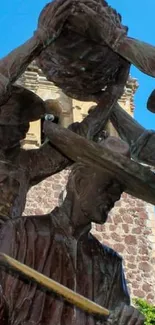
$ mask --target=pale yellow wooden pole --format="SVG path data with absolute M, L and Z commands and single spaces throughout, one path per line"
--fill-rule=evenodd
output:
M 1 253 L 0 254 L 0 265 L 8 266 L 8 268 L 17 271 L 21 274 L 22 274 L 31 280 L 42 286 L 49 291 L 55 292 L 56 294 L 60 295 L 67 301 L 88 313 L 94 314 L 100 316 L 109 316 L 110 312 L 108 310 L 101 306 L 88 299 L 77 293 L 64 286 L 53 280 L 40 273 L 11 257 L 5 254 Z

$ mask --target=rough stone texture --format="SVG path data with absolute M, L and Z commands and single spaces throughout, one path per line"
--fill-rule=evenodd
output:
M 61 192 L 65 189 L 66 181 L 68 173 L 67 169 L 60 173 L 48 178 L 47 179 L 36 186 L 35 186 L 28 192 L 27 199 L 26 207 L 24 213 L 24 215 L 34 215 L 38 215 L 47 213 L 53 210 L 55 206 L 59 205 L 59 201 L 60 201 L 59 197 L 61 197 Z
M 105 225 L 93 225 L 92 232 L 100 241 L 114 249 L 123 256 L 126 275 L 130 292 L 132 297 L 137 297 L 144 298 L 151 303 L 155 303 L 155 218 L 154 207 L 142 201 L 136 199 L 126 194 L 123 194 L 122 199 L 116 203 L 114 208 L 109 216 L 108 221 Z M 60 193 L 64 190 L 68 173 L 68 169 L 58 174 L 49 178 L 45 181 L 30 190 L 28 194 L 26 208 L 24 214 L 37 214 L 37 215 L 49 212 L 57 205 L 60 203 Z

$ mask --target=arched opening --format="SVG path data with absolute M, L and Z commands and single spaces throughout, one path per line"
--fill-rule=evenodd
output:
M 52 122 L 57 124 L 61 124 L 62 114 L 62 110 L 61 105 L 57 99 L 50 99 L 45 101 L 46 109 L 46 114 L 48 114 L 53 115 L 53 119 Z M 41 145 L 45 140 L 45 135 L 43 131 L 44 117 L 41 120 Z

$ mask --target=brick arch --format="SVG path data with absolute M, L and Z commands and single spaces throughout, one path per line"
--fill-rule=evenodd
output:
M 61 105 L 61 104 L 58 98 L 56 99 L 52 99 L 54 98 L 45 100 L 46 109 L 46 113 L 55 115 L 59 117 L 62 115 L 63 111 Z
M 60 98 L 63 96 L 64 98 L 64 94 L 60 93 L 62 92 L 60 91 L 59 97 L 55 98 L 50 98 L 45 100 L 46 108 L 46 112 L 55 116 L 59 119 L 59 124 L 63 126 L 68 126 L 71 122 L 72 124 L 72 114 L 73 116 L 72 107 L 72 100 L 68 98 L 66 98 L 66 102 L 64 104 L 64 99 Z M 66 116 L 68 119 L 67 124 L 66 121 Z

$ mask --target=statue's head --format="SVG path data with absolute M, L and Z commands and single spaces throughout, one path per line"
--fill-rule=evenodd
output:
M 88 219 L 92 222 L 100 223 L 104 223 L 106 220 L 109 212 L 114 206 L 115 202 L 119 200 L 121 195 L 123 191 L 123 188 L 115 178 L 115 174 L 110 172 L 106 169 L 98 170 L 90 166 L 80 163 L 76 163 L 72 169 L 67 186 L 67 197 L 72 193 L 71 198 L 77 201 L 78 205 L 86 217 L 87 214 Z
M 124 185 L 116 179 L 116 175 L 117 171 L 111 171 L 107 169 L 98 169 L 91 166 L 85 165 L 82 163 L 76 163 L 73 167 L 71 172 L 67 186 L 67 197 L 73 200 L 75 204 L 75 208 L 78 207 L 88 219 L 90 222 L 101 223 L 106 222 L 109 211 L 114 207 L 115 202 L 119 200 L 124 189 Z M 124 145 L 122 141 L 118 142 L 119 140 L 112 138 L 113 145 L 117 142 L 120 151 L 122 148 L 122 153 L 127 155 L 130 153 L 127 149 L 128 145 Z M 107 147 L 110 147 L 110 143 L 108 139 L 107 143 Z
M 12 126 L 4 125 L 0 125 L 0 146 L 1 150 L 5 150 L 13 148 L 16 146 L 20 146 L 20 141 L 24 140 L 29 129 L 29 123 L 24 123 L 15 126 L 11 125 Z
M 29 128 L 29 123 L 36 120 L 40 119 L 45 113 L 45 105 L 43 100 L 31 91 L 20 86 L 12 86 L 11 93 L 8 99 L 0 108 L 0 149 L 8 149 L 16 145 L 20 144 L 20 141 L 24 139 Z

